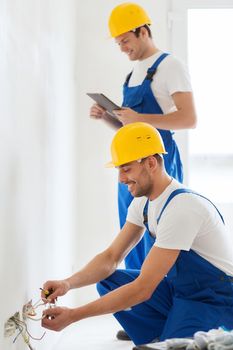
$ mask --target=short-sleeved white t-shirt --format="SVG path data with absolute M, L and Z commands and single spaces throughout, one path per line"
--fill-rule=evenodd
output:
M 197 195 L 186 193 L 179 194 L 172 199 L 164 211 L 157 226 L 157 219 L 167 199 L 172 192 L 179 188 L 184 188 L 184 186 L 173 179 L 171 183 L 159 197 L 152 201 L 149 201 L 148 212 L 148 219 L 149 229 L 152 235 L 156 236 L 155 246 L 162 248 L 183 250 L 188 251 L 191 249 L 228 275 L 233 276 L 233 247 L 231 238 L 216 209 L 208 200 Z M 127 221 L 142 227 L 144 227 L 143 220 L 143 210 L 147 200 L 146 196 L 138 198 L 134 198 L 128 209 Z
M 152 91 L 164 114 L 176 111 L 176 108 L 172 99 L 172 95 L 176 92 L 188 92 L 192 91 L 191 83 L 189 74 L 186 65 L 170 54 L 162 60 L 157 69 L 152 81 L 151 86 Z M 141 61 L 137 61 L 132 73 L 131 77 L 129 81 L 129 87 L 141 85 L 146 76 L 148 68 L 150 68 L 153 64 L 153 63 L 164 53 L 160 51 L 155 54 Z

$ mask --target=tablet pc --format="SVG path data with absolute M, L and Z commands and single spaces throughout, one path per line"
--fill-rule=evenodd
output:
M 113 113 L 112 111 L 114 110 L 118 110 L 123 108 L 117 105 L 103 94 L 101 93 L 88 93 L 86 94 L 90 97 L 102 107 L 111 115 L 116 117 Z

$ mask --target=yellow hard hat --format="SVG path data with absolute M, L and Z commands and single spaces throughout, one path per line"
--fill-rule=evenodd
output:
M 112 141 L 111 148 L 112 161 L 106 164 L 106 167 L 116 167 L 137 160 L 156 154 L 167 154 L 161 136 L 157 130 L 149 124 L 142 122 L 137 122 L 135 123 L 127 124 L 119 129 L 115 135 Z
M 112 37 L 114 38 L 122 34 L 142 26 L 146 24 L 150 25 L 151 21 L 147 14 L 143 8 L 137 4 L 133 3 L 122 3 L 114 8 L 110 14 L 109 23 L 109 30 Z

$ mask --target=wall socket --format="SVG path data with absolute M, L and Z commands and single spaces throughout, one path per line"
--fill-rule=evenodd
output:
M 13 342 L 14 344 L 20 334 L 22 336 L 24 341 L 27 345 L 30 350 L 33 350 L 32 345 L 31 347 L 30 340 L 31 338 L 35 340 L 40 340 L 44 337 L 45 333 L 44 331 L 43 335 L 39 338 L 36 338 L 32 336 L 29 332 L 27 328 L 27 319 L 31 319 L 35 321 L 39 321 L 42 319 L 41 317 L 36 319 L 35 317 L 37 314 L 35 310 L 39 307 L 45 305 L 39 299 L 37 303 L 33 304 L 31 299 L 30 301 L 23 305 L 21 313 L 17 311 L 17 312 L 8 319 L 6 321 L 4 325 L 4 337 L 11 337 L 17 330 L 17 334 L 14 339 Z
M 9 337 L 13 335 L 17 329 L 18 327 L 15 321 L 13 320 L 16 319 L 20 319 L 20 314 L 21 313 L 17 312 L 7 320 L 4 325 L 4 337 Z
M 18 323 L 17 321 L 21 322 L 20 312 L 17 311 L 17 312 L 6 321 L 4 325 L 4 337 L 9 337 L 13 335 L 17 329 L 19 329 Z M 27 313 L 31 311 L 32 313 L 33 308 L 32 304 L 32 300 L 29 301 L 29 302 L 23 305 L 22 310 L 22 318 L 25 323 L 27 317 Z M 31 314 L 32 316 L 34 315 L 32 314 Z

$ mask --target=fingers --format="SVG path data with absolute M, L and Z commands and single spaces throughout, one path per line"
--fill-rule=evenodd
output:
M 114 115 L 115 115 L 120 122 L 124 125 L 125 121 L 127 118 L 128 117 L 125 117 L 123 108 L 122 110 L 113 110 Z
M 41 292 L 41 298 L 44 299 L 50 299 L 48 298 L 52 295 L 50 294 L 53 294 L 54 289 L 51 286 L 50 287 L 48 283 L 47 283 L 43 285 L 43 288 L 40 288 Z
M 122 107 L 122 109 L 118 110 L 113 110 L 113 112 L 121 123 L 124 125 L 131 123 L 137 122 L 139 121 L 138 117 L 138 113 L 135 111 L 127 107 Z
M 105 112 L 106 111 L 103 107 L 96 103 L 91 107 L 102 112 Z
M 113 113 L 118 117 L 124 117 L 126 113 L 125 112 L 127 108 L 123 108 L 121 109 L 113 110 Z
M 95 104 L 91 107 L 90 112 L 90 116 L 95 119 L 101 119 L 105 113 L 106 111 L 106 110 L 97 104 Z
M 42 327 L 57 331 L 59 330 L 57 325 L 57 321 L 55 321 L 56 317 L 58 317 L 60 314 L 61 313 L 60 308 L 51 308 L 44 310 L 43 314 L 43 318 L 41 323 Z
M 66 280 L 57 280 L 53 281 L 47 281 L 43 286 L 41 294 L 41 298 L 46 302 L 55 303 L 55 302 L 57 299 L 57 297 L 65 295 L 69 290 L 70 289 L 70 285 L 68 281 Z
M 56 331 L 60 331 L 71 323 L 73 322 L 70 316 L 70 309 L 69 309 L 65 307 L 53 307 L 55 308 L 50 308 L 44 311 L 43 313 L 42 326 L 45 328 Z
M 48 289 L 40 288 L 41 292 L 42 290 L 41 295 L 42 299 L 48 299 L 49 297 L 53 292 L 54 291 L 53 288 Z
M 52 282 L 46 282 L 43 287 L 44 288 L 39 288 L 43 291 L 41 293 L 41 298 L 46 302 L 56 303 L 54 302 L 56 301 L 58 296 L 64 294 L 64 293 L 59 292 L 59 288 L 58 283 Z
M 114 110 L 112 111 L 114 115 L 119 116 L 121 115 L 120 110 Z

